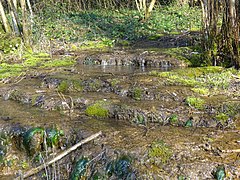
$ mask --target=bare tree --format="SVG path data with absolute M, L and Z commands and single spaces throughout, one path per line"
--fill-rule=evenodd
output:
M 14 33 L 18 36 L 20 35 L 20 30 L 19 25 L 20 27 L 20 22 L 18 17 L 18 13 L 17 12 L 16 7 L 12 0 L 7 0 L 8 4 L 10 8 L 9 7 L 10 11 L 10 14 L 12 18 L 13 29 Z
M 6 32 L 9 33 L 11 32 L 11 28 L 7 19 L 6 16 L 2 2 L 2 0 L 0 0 L 0 13 L 3 25 Z
M 146 0 L 135 0 L 136 6 L 139 12 L 143 12 L 144 14 L 144 19 L 143 19 L 144 21 L 148 19 L 149 18 L 152 11 L 156 2 L 156 0 L 152 0 L 149 2 Z
M 27 14 L 26 5 L 26 1 L 24 0 L 20 0 L 21 9 L 22 13 L 22 35 L 25 45 L 29 46 L 28 45 L 30 44 L 29 37 L 29 31 L 28 27 L 29 29 L 27 22 Z

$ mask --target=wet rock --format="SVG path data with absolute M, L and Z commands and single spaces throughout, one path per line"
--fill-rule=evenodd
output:
M 37 128 L 32 128 L 28 130 L 28 131 L 24 133 L 23 140 L 23 144 L 27 152 L 30 156 L 32 156 L 41 151 L 42 149 L 43 140 L 44 136 L 44 129 L 39 127 L 35 127 Z
M 182 61 L 169 57 L 161 53 L 159 53 L 152 51 L 144 51 L 138 50 L 134 52 L 130 51 L 124 51 L 104 52 L 97 52 L 90 55 L 86 55 L 84 59 L 79 63 L 82 63 L 86 65 L 100 65 L 104 66 L 108 65 L 121 66 L 128 66 L 132 65 L 142 67 L 153 67 L 166 68 L 175 67 L 186 66 L 186 64 Z
M 50 89 L 56 89 L 59 85 L 61 81 L 60 79 L 48 77 L 45 77 L 42 82 L 41 87 L 47 88 Z

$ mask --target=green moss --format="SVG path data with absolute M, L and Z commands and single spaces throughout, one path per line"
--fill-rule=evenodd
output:
M 69 82 L 64 80 L 64 81 L 61 82 L 58 87 L 58 91 L 62 93 L 64 93 L 68 92 L 70 84 L 69 83 Z
M 229 118 L 230 117 L 226 114 L 224 113 L 220 113 L 215 116 L 216 120 L 220 122 L 221 124 L 225 124 Z
M 31 166 L 30 165 L 28 162 L 24 161 L 22 161 L 21 164 L 21 168 L 23 169 L 27 169 Z
M 215 67 L 209 66 L 211 67 L 188 68 L 184 69 L 179 69 L 168 72 L 158 72 L 154 71 L 150 72 L 150 75 L 155 76 L 157 76 L 165 79 L 169 84 L 178 85 L 190 86 L 191 87 L 198 88 L 217 89 L 219 88 L 224 89 L 228 88 L 230 84 L 233 77 L 231 76 L 236 73 L 231 69 L 225 69 L 221 67 Z M 201 89 L 200 94 L 201 92 L 205 93 Z
M 119 84 L 120 82 L 120 80 L 115 78 L 113 79 L 111 79 L 110 83 L 112 87 L 118 86 L 116 85 Z
M 48 67 L 58 67 L 71 66 L 75 64 L 76 63 L 73 59 L 69 58 L 64 58 L 66 59 L 57 59 L 49 61 L 44 62 L 41 67 L 45 68 Z
M 93 40 L 87 40 L 83 43 L 80 43 L 82 44 L 78 46 L 74 45 L 72 47 L 73 50 L 81 50 L 96 49 L 106 49 L 110 47 L 113 47 L 114 43 L 114 40 L 113 40 L 106 38 L 102 38 L 100 39 L 95 41 Z
M 200 95 L 208 95 L 209 93 L 209 89 L 207 88 L 201 87 L 203 88 L 191 88 L 192 91 L 199 94 Z
M 189 66 L 193 65 L 192 64 L 189 59 L 190 59 L 189 55 L 192 50 L 188 47 L 181 47 L 179 48 L 171 48 L 163 49 L 163 53 L 171 57 L 175 58 L 184 62 Z
M 186 100 L 186 104 L 190 106 L 191 107 L 193 107 L 197 109 L 203 109 L 204 107 L 204 105 L 205 101 L 203 99 L 194 97 L 187 97 Z
M 159 158 L 159 159 L 163 164 L 167 163 L 172 156 L 173 154 L 172 150 L 164 141 L 160 140 L 157 141 L 152 143 L 150 148 L 148 154 L 150 158 Z
M 22 65 L 18 64 L 11 64 L 4 63 L 0 64 L 0 79 L 11 77 L 15 77 L 21 75 L 21 73 L 24 68 L 23 69 Z
M 148 39 L 151 40 L 158 40 L 160 38 L 165 36 L 166 35 L 161 33 L 159 34 L 154 34 L 149 36 Z
M 173 125 L 173 124 L 177 124 L 178 122 L 178 118 L 177 114 L 172 114 L 169 118 L 169 123 Z
M 72 80 L 72 86 L 74 91 L 81 92 L 83 90 L 82 81 L 78 80 Z
M 105 118 L 103 117 L 108 117 L 109 113 L 109 111 L 106 107 L 107 103 L 104 101 L 99 101 L 94 104 L 87 107 L 86 112 L 85 110 L 86 115 L 91 116 Z
M 19 64 L 18 63 L 14 64 L 6 63 L 1 63 L 0 66 L 0 79 L 18 76 L 25 72 L 27 69 L 36 68 L 36 67 L 41 68 L 51 67 L 68 66 L 72 65 L 76 62 L 74 60 L 70 58 L 60 59 L 51 59 L 49 55 L 45 53 L 28 53 L 30 52 L 23 54 L 23 63 Z
M 25 53 L 23 57 L 25 59 L 23 65 L 23 66 L 28 67 L 42 67 L 40 68 L 52 67 L 69 66 L 74 64 L 75 62 L 72 58 L 56 59 L 51 59 L 49 54 L 45 53 Z
M 44 53 L 28 53 L 24 54 L 23 58 L 25 59 L 23 63 L 23 66 L 28 67 L 39 67 L 41 66 L 46 62 L 50 60 L 50 56 L 48 54 Z
M 133 94 L 132 95 L 133 99 L 137 100 L 141 100 L 142 94 L 142 89 L 137 87 L 133 89 Z
M 130 46 L 131 43 L 127 40 L 118 40 L 117 43 L 117 45 L 122 46 L 126 46 L 124 47 Z

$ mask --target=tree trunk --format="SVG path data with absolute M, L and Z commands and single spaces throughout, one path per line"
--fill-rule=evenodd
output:
M 2 4 L 2 0 L 0 0 L 0 13 L 3 25 L 6 33 L 11 33 L 11 28 L 5 14 L 4 8 Z
M 21 7 L 22 13 L 22 35 L 24 42 L 24 44 L 28 47 L 30 45 L 29 38 L 29 33 L 28 33 L 29 31 L 27 23 L 27 17 L 26 4 L 25 0 L 20 0 Z
M 12 18 L 13 24 L 13 28 L 14 32 L 18 37 L 20 34 L 20 27 L 19 29 L 20 25 L 20 22 L 18 16 L 17 11 L 14 4 L 12 0 L 7 0 L 10 8 L 10 13 Z
M 154 7 L 156 0 L 151 0 L 150 4 L 148 8 L 146 8 L 145 15 L 145 20 L 147 20 L 149 18 L 152 11 Z
M 239 49 L 239 0 L 225 0 L 219 1 L 205 0 L 201 0 L 202 9 L 203 29 L 203 37 L 202 41 L 204 53 L 204 59 L 209 59 L 212 63 L 214 65 L 234 66 L 235 68 L 239 69 L 240 67 L 239 52 L 238 47 Z M 220 27 L 218 26 L 219 18 L 220 13 L 222 15 L 222 26 Z

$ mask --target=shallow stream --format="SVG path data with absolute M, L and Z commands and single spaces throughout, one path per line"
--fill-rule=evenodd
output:
M 185 105 L 186 97 L 193 94 L 189 87 L 180 85 L 168 85 L 159 77 L 150 76 L 149 72 L 153 70 L 162 71 L 170 70 L 174 67 L 167 68 L 136 66 L 95 65 L 84 65 L 80 63 L 72 67 L 59 68 L 42 70 L 25 77 L 17 83 L 10 83 L 1 85 L 0 92 L 1 97 L 0 104 L 0 128 L 2 136 L 1 145 L 1 164 L 0 179 L 13 178 L 39 164 L 29 157 L 21 144 L 25 132 L 33 127 L 51 128 L 56 127 L 64 132 L 60 145 L 55 151 L 60 152 L 92 134 L 100 131 L 104 134 L 92 142 L 83 146 L 70 154 L 57 163 L 57 173 L 52 173 L 52 168 L 48 169 L 49 179 L 68 179 L 74 167 L 76 160 L 83 156 L 92 159 L 104 151 L 105 157 L 93 161 L 85 174 L 80 178 L 94 178 L 90 175 L 96 171 L 101 174 L 101 179 L 119 179 L 119 174 L 114 170 L 113 175 L 104 176 L 105 166 L 110 160 L 119 158 L 122 154 L 131 157 L 131 174 L 131 179 L 214 179 L 219 167 L 224 166 L 224 172 L 227 179 L 240 179 L 240 161 L 239 157 L 240 137 L 239 114 L 235 118 L 234 127 L 219 127 L 211 116 L 211 112 L 208 108 L 231 101 L 239 103 L 239 99 L 228 97 L 224 95 L 204 97 L 209 104 L 207 109 L 200 111 Z M 89 115 L 86 110 L 94 104 L 100 104 L 109 113 L 105 116 L 92 115 L 92 111 L 100 112 L 94 108 Z M 46 171 L 35 174 L 33 179 L 46 179 Z M 177 122 L 170 123 L 173 114 L 178 116 Z M 186 125 L 186 121 L 190 119 L 194 122 L 191 126 Z M 122 175 L 120 179 L 125 179 L 129 176 Z M 159 145 L 155 147 L 156 141 Z

